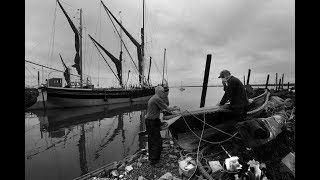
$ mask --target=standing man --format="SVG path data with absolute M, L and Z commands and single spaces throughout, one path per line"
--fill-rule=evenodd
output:
M 224 70 L 220 72 L 220 76 L 217 78 L 221 78 L 225 93 L 224 94 L 221 100 L 217 105 L 219 106 L 223 105 L 229 101 L 231 105 L 227 106 L 227 108 L 233 111 L 234 114 L 237 119 L 237 121 L 243 121 L 246 116 L 247 110 L 249 105 L 249 101 L 246 93 L 245 88 L 241 81 L 237 78 L 231 75 L 230 71 L 226 70 Z
M 145 121 L 147 134 L 148 134 L 148 144 L 149 160 L 151 165 L 156 167 L 160 167 L 161 165 L 157 162 L 159 162 L 162 149 L 162 138 L 160 133 L 161 129 L 160 112 L 162 110 L 166 110 L 170 111 L 179 110 L 178 106 L 174 108 L 173 107 L 169 107 L 164 101 L 163 99 L 165 95 L 163 86 L 157 86 L 155 89 L 155 95 L 154 95 L 149 99 L 148 103 L 148 107 Z

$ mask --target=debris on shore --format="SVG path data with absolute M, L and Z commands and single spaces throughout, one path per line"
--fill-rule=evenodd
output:
M 157 180 L 184 180 L 189 179 L 193 180 L 212 179 L 261 179 L 266 180 L 279 179 L 290 180 L 295 179 L 294 161 L 295 143 L 295 104 L 294 99 L 288 99 L 283 100 L 282 98 L 273 96 L 270 101 L 269 104 L 261 118 L 267 118 L 276 114 L 282 111 L 285 112 L 289 120 L 285 122 L 280 131 L 273 139 L 262 144 L 256 147 L 248 148 L 242 140 L 235 138 L 221 144 L 212 145 L 208 144 L 200 150 L 191 152 L 183 150 L 173 138 L 163 139 L 163 150 L 161 155 L 160 166 L 159 168 L 150 165 L 148 161 L 148 154 L 147 149 L 143 149 L 119 162 L 115 162 L 111 168 L 109 167 L 99 171 L 99 173 L 91 174 L 79 179 L 102 180 L 125 180 L 129 179 L 148 180 L 154 179 Z M 228 167 L 225 165 L 228 160 Z

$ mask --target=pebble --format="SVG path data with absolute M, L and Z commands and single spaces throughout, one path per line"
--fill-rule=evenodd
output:
M 118 169 L 119 170 L 123 170 L 121 171 L 125 170 L 126 164 L 124 162 Z
M 138 168 L 142 166 L 142 163 L 141 162 L 137 162 L 136 166 L 138 167 Z
M 145 180 L 147 179 L 142 176 L 140 176 L 139 175 L 138 180 Z
M 115 177 L 119 176 L 119 172 L 116 170 L 114 170 L 110 173 Z
M 158 180 L 172 180 L 173 178 L 172 174 L 169 172 L 167 172 L 167 173 L 161 176 Z
M 173 163 L 171 163 L 171 167 L 175 167 L 177 166 Z
M 130 166 L 126 166 L 125 169 L 128 173 L 129 172 L 133 170 L 133 168 L 130 164 Z
M 168 144 L 163 144 L 162 147 L 165 148 L 170 147 L 170 145 Z
M 170 155 L 169 153 L 169 158 L 173 159 L 177 159 L 178 157 L 174 155 Z

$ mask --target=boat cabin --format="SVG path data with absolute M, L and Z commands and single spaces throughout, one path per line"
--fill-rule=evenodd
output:
M 62 78 L 50 78 L 48 82 L 48 86 L 51 87 L 62 87 Z

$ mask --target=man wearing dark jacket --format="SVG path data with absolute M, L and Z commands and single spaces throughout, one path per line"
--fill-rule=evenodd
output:
M 149 99 L 148 104 L 147 112 L 145 121 L 147 134 L 148 134 L 148 144 L 149 160 L 151 165 L 155 167 L 159 167 L 162 165 L 159 162 L 161 154 L 162 148 L 162 138 L 160 133 L 161 129 L 160 112 L 162 110 L 172 111 L 181 109 L 178 107 L 172 107 L 168 106 L 166 102 L 163 100 L 165 96 L 165 91 L 163 87 L 158 85 L 155 89 L 155 95 L 154 95 Z
M 221 78 L 225 93 L 224 94 L 221 100 L 217 105 L 223 105 L 227 103 L 228 102 L 230 102 L 230 106 L 229 104 L 228 109 L 232 110 L 239 119 L 237 120 L 241 122 L 245 118 L 248 106 L 249 106 L 249 102 L 244 86 L 241 81 L 237 78 L 231 75 L 230 71 L 226 70 L 224 70 L 220 72 L 220 76 L 217 78 Z

